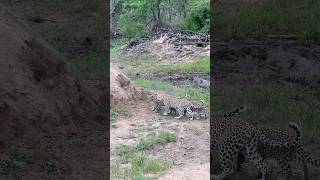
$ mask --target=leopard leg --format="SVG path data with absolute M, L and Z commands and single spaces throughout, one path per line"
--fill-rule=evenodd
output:
M 289 157 L 287 156 L 285 151 L 283 150 L 284 151 L 279 151 L 277 152 L 278 156 L 276 158 L 277 162 L 279 162 L 279 164 L 282 169 L 285 172 L 284 176 L 285 174 L 284 178 L 285 180 L 289 180 L 289 179 L 291 175 L 291 167 L 289 163 L 288 164 L 289 160 Z
M 234 170 L 233 168 L 233 164 L 236 153 L 237 152 L 235 147 L 233 146 L 228 145 L 224 145 L 220 148 L 219 149 L 219 154 L 221 162 L 222 169 L 222 173 L 218 175 L 213 175 L 213 179 L 216 180 L 222 180 L 233 174 Z
M 192 112 L 190 115 L 190 120 L 193 120 L 194 118 L 194 114 Z
M 174 118 L 179 119 L 180 119 L 184 116 L 180 114 L 180 115 Z
M 163 115 L 167 116 L 167 115 L 171 113 L 171 110 L 169 106 L 165 106 Z
M 236 161 L 236 170 L 239 171 L 242 169 L 242 165 L 245 161 L 245 157 L 244 153 L 246 152 L 240 151 L 238 154 Z
M 153 107 L 152 105 L 152 111 L 158 112 L 160 108 L 159 107 L 158 105 L 154 105 Z
M 184 109 L 182 108 L 178 108 L 177 113 L 178 111 L 179 116 L 175 117 L 177 119 L 181 119 L 183 117 L 184 113 Z
M 245 150 L 246 148 L 246 152 L 249 162 L 250 162 L 255 166 L 256 166 L 259 171 L 260 171 L 261 175 L 261 180 L 266 180 L 267 172 L 267 167 L 263 157 L 261 155 L 258 151 L 258 141 L 256 138 L 252 138 L 246 145 Z

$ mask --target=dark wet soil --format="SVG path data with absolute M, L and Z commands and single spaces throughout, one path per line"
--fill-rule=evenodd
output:
M 154 77 L 152 78 L 158 80 L 163 80 L 171 82 L 173 85 L 178 86 L 190 86 L 203 88 L 208 89 L 210 88 L 210 76 L 206 74 L 196 73 L 163 73 L 152 76 Z
M 236 41 L 223 43 L 215 45 L 212 51 L 212 54 L 214 58 L 214 66 L 213 75 L 216 80 L 233 80 L 249 82 L 265 82 L 292 83 L 307 86 L 320 86 L 320 45 L 311 45 L 307 46 L 294 41 L 279 41 L 275 40 L 255 41 L 249 40 L 251 41 Z

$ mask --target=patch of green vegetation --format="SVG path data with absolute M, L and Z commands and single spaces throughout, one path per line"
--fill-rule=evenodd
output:
M 119 115 L 116 111 L 112 110 L 110 112 L 110 118 L 111 122 L 115 122 L 117 119 Z
M 118 51 L 120 47 L 121 47 L 126 44 L 129 40 L 129 39 L 125 37 L 120 37 L 122 38 L 111 38 L 110 41 L 111 48 L 110 49 L 116 50 Z
M 170 82 L 165 81 L 161 81 L 151 80 L 142 78 L 139 78 L 132 80 L 133 84 L 137 86 L 141 86 L 149 89 L 158 90 L 166 92 L 171 93 L 171 94 L 177 90 L 177 88 L 173 86 Z
M 110 111 L 110 117 L 111 123 L 115 123 L 115 122 L 118 118 L 120 116 L 130 117 L 131 116 L 128 111 L 124 110 L 125 109 L 112 108 Z
M 160 131 L 157 138 L 156 142 L 160 144 L 166 144 L 171 142 L 175 142 L 176 140 L 176 136 L 175 134 L 168 131 Z
M 20 151 L 16 150 L 10 155 L 1 157 L 0 162 L 0 175 L 6 177 L 14 177 L 18 175 L 18 173 L 19 173 L 25 170 L 28 163 L 28 156 Z
M 122 163 L 128 163 L 129 161 L 129 160 L 133 158 L 136 152 L 136 148 L 131 146 L 125 145 L 119 145 L 121 146 L 116 147 L 114 153 L 121 158 Z
M 108 70 L 108 57 L 106 52 L 101 52 L 97 51 L 93 51 L 89 53 L 84 56 L 79 56 L 74 58 L 70 60 L 71 65 L 78 71 L 87 78 L 93 78 L 91 79 L 102 78 L 106 79 L 109 77 Z
M 199 88 L 188 87 L 180 88 L 173 86 L 170 82 L 164 81 L 150 80 L 142 78 L 138 78 L 133 80 L 132 81 L 134 85 L 144 87 L 150 89 L 162 91 L 173 96 L 180 97 L 185 97 L 186 93 L 187 94 L 187 98 L 191 100 L 197 101 L 204 100 L 205 104 L 208 106 L 210 105 L 209 100 L 210 100 L 209 91 L 205 89 Z
M 148 134 L 147 137 L 143 137 L 139 139 L 137 146 L 137 149 L 141 151 L 143 151 L 147 149 L 153 145 L 158 144 L 166 144 L 172 142 L 173 142 L 176 140 L 176 136 L 175 134 L 165 130 L 161 130 L 163 131 L 155 132 L 153 131 Z
M 154 132 L 155 130 L 159 128 L 160 127 L 153 124 L 154 123 L 149 123 L 146 129 L 148 131 Z
M 208 0 L 190 0 L 187 5 L 187 10 L 189 13 L 189 15 L 182 24 L 182 28 L 193 31 L 205 32 L 209 32 L 210 22 L 210 1 Z
M 145 125 L 141 124 L 134 124 L 134 126 L 132 128 L 128 129 L 132 132 L 140 134 L 145 131 L 146 128 Z
M 144 175 L 140 175 L 132 177 L 132 180 L 152 180 L 157 179 L 153 177 L 143 176 Z
M 166 161 L 151 159 L 146 156 L 143 152 L 141 153 L 135 157 L 131 163 L 131 167 L 129 171 L 129 174 L 131 174 L 131 176 L 138 176 L 142 174 L 148 174 L 150 173 L 155 174 L 168 169 L 168 168 L 173 164 L 167 161 Z
M 127 165 L 122 165 L 118 162 L 115 162 L 115 164 L 112 164 L 111 167 L 112 178 L 119 179 L 154 179 L 154 177 L 149 175 L 153 174 L 157 174 L 168 169 L 172 166 L 172 162 L 156 159 L 154 159 L 147 157 L 143 151 L 138 152 L 132 154 L 132 155 L 125 164 Z M 148 176 L 144 175 L 148 174 Z
M 158 66 L 155 70 L 155 72 L 160 73 L 158 72 L 172 73 L 176 72 L 183 73 L 200 73 L 209 74 L 210 72 L 210 62 L 209 57 L 199 57 L 191 63 L 188 63 L 176 65 L 162 65 Z
M 137 149 L 141 151 L 143 151 L 147 149 L 151 146 L 155 144 L 156 144 L 155 139 L 154 137 L 146 138 L 142 137 L 144 138 L 140 138 L 137 145 Z
M 121 179 L 122 174 L 121 171 L 121 166 L 119 162 L 115 162 L 115 164 L 111 164 L 111 179 Z
M 276 85 L 251 85 L 237 90 L 236 92 L 227 88 L 217 88 L 212 93 L 218 103 L 215 106 L 211 111 L 216 114 L 232 110 L 232 109 L 241 105 L 247 105 L 247 110 L 239 114 L 244 118 L 255 124 L 265 124 L 272 125 L 274 124 L 282 126 L 283 128 L 287 127 L 289 121 L 295 122 L 302 127 L 303 137 L 306 138 L 310 138 L 315 135 L 319 135 L 320 122 L 318 121 L 320 117 L 320 98 L 317 94 L 317 91 L 312 90 L 295 86 L 291 87 Z
M 317 41 L 320 37 L 320 23 L 319 19 L 320 11 L 320 2 L 316 0 L 272 0 L 268 1 L 263 1 L 248 5 L 255 8 L 242 7 L 239 15 L 224 15 L 216 13 L 213 17 L 213 27 L 219 31 L 223 31 L 230 35 L 251 35 L 280 34 L 295 33 L 301 40 L 308 41 Z

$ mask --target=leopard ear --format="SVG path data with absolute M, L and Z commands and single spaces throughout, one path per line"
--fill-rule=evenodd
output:
M 204 101 L 202 100 L 199 101 L 203 104 L 201 105 L 204 106 Z

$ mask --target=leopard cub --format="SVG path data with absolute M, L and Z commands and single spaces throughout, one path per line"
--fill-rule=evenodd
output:
M 159 112 L 159 111 L 163 106 L 164 110 L 163 116 L 164 115 L 173 114 L 171 113 L 175 112 L 179 115 L 178 116 L 174 118 L 179 119 L 186 115 L 187 117 L 191 117 L 193 119 L 194 114 L 196 114 L 191 110 L 194 109 L 204 109 L 204 104 L 202 100 L 201 103 L 192 102 L 187 100 L 183 98 L 178 98 L 168 95 L 164 93 L 155 93 L 150 96 L 151 101 L 155 104 L 152 108 L 152 111 Z
M 193 118 L 200 119 L 207 119 L 207 118 L 209 115 L 208 111 L 207 111 L 203 100 L 200 100 L 201 105 L 197 104 L 192 106 L 187 107 L 186 112 L 187 117 L 191 118 L 189 119 L 191 120 L 195 119 Z

